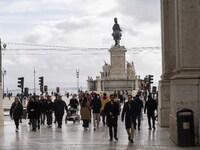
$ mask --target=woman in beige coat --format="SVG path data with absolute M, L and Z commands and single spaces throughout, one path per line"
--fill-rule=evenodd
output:
M 81 120 L 83 120 L 83 126 L 86 131 L 89 126 L 89 123 L 91 119 L 91 114 L 90 103 L 88 102 L 86 97 L 84 97 L 81 103 L 80 113 L 81 115 Z

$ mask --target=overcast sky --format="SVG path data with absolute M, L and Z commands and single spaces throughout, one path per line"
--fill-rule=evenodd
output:
M 114 16 L 118 18 L 118 22 L 122 29 L 122 37 L 121 44 L 127 48 L 126 58 L 129 62 L 133 61 L 135 65 L 136 74 L 144 78 L 144 75 L 153 74 L 155 79 L 153 84 L 158 85 L 161 73 L 161 45 L 160 0 L 0 0 L 0 37 L 3 43 L 7 43 L 6 50 L 3 51 L 3 67 L 7 72 L 5 76 L 5 88 L 13 89 L 17 88 L 17 78 L 23 76 L 25 79 L 25 87 L 33 88 L 34 74 L 33 72 L 34 66 L 36 71 L 36 85 L 38 88 L 38 76 L 44 76 L 46 85 L 53 88 L 57 86 L 63 87 L 76 86 L 76 69 L 79 68 L 80 72 L 80 86 L 86 87 L 86 81 L 88 76 L 92 76 L 94 79 L 99 76 L 105 61 L 110 63 L 110 55 L 108 50 L 114 43 L 112 36 L 111 37 Z

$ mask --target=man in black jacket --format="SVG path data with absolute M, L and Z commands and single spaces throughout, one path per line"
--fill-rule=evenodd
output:
M 113 127 L 114 129 L 114 136 L 115 140 L 118 140 L 117 135 L 118 118 L 119 112 L 119 106 L 114 100 L 115 97 L 112 93 L 110 96 L 110 101 L 105 104 L 105 106 L 104 110 L 107 117 L 107 126 L 109 127 L 109 131 L 110 139 L 109 141 L 112 141 L 113 139 Z
M 138 125 L 138 130 L 140 130 L 141 122 L 141 114 L 142 116 L 141 112 L 142 114 L 143 102 L 140 98 L 140 92 L 138 92 L 134 100 L 137 106 L 138 111 L 137 112 L 137 116 L 136 117 Z M 136 129 L 136 124 L 135 127 Z
M 125 117 L 125 127 L 127 131 L 128 136 L 128 140 L 132 143 L 133 143 L 134 132 L 134 128 L 136 124 L 136 118 L 138 109 L 137 111 L 137 105 L 132 99 L 132 95 L 128 95 L 128 100 L 124 105 L 122 112 L 121 119 L 122 122 L 124 122 L 124 115 Z
M 147 113 L 149 128 L 150 131 L 151 129 L 151 120 L 152 118 L 153 128 L 155 131 L 155 111 L 157 107 L 156 101 L 152 98 L 151 93 L 149 96 L 148 94 L 148 99 L 146 103 L 145 102 L 145 106 L 144 113 L 146 113 L 146 109 L 147 109 Z
M 62 123 L 64 112 L 65 109 L 67 113 L 68 109 L 68 108 L 65 102 L 63 101 L 61 96 L 58 96 L 57 100 L 54 102 L 54 111 L 56 119 L 56 120 L 58 123 L 58 128 L 62 128 Z

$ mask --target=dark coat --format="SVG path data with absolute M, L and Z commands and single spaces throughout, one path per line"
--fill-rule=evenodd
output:
M 38 119 L 39 107 L 37 106 L 39 106 L 37 101 L 30 101 L 28 105 L 28 110 L 27 108 L 28 112 L 28 118 L 31 119 Z
M 47 101 L 46 103 L 46 100 L 41 100 L 39 101 L 40 103 L 40 107 L 41 113 L 45 113 L 46 109 L 45 109 Z
M 111 101 L 110 101 L 106 103 L 105 106 L 104 111 L 107 117 L 107 118 L 106 122 L 108 127 L 112 126 L 117 127 L 118 118 L 119 112 L 119 105 L 115 102 L 113 102 L 113 105 Z M 113 115 L 110 115 L 110 111 L 112 114 Z
M 77 108 L 79 104 L 78 100 L 75 98 L 74 98 L 70 99 L 69 107 L 70 105 L 71 107 L 72 108 L 77 109 Z
M 143 101 L 138 97 L 140 96 L 136 96 L 134 100 L 135 104 L 136 102 L 137 108 L 138 110 L 137 115 L 141 115 L 141 111 L 143 107 Z
M 23 114 L 23 107 L 21 103 L 19 101 L 17 105 L 15 102 L 13 102 L 10 109 L 10 116 L 14 119 L 20 119 Z
M 135 126 L 136 124 L 137 108 L 136 103 L 133 101 L 129 102 L 127 101 L 124 105 L 122 112 L 121 119 L 123 122 L 124 118 L 125 115 L 125 125 L 126 129 L 131 128 L 131 124 L 132 122 Z
M 93 113 L 100 113 L 101 105 L 102 107 L 101 100 L 98 98 L 94 98 L 91 102 L 91 107 L 93 111 Z
M 47 102 L 45 104 L 45 112 L 48 113 L 52 113 L 53 109 L 53 102 L 51 100 L 47 100 Z
M 157 108 L 157 105 L 155 100 L 151 98 L 150 98 L 146 101 L 145 106 L 144 112 L 146 112 L 146 108 L 147 110 L 147 114 L 151 116 L 154 116 L 154 113 Z
M 64 110 L 68 111 L 68 108 L 66 104 L 63 100 L 56 100 L 53 105 L 54 107 L 55 115 L 64 115 Z

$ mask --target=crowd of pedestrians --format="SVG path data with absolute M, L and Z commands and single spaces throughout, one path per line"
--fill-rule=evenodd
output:
M 102 120 L 102 125 L 108 127 L 109 135 L 109 141 L 118 140 L 117 132 L 118 126 L 118 118 L 121 118 L 121 122 L 125 122 L 125 127 L 128 136 L 128 140 L 132 143 L 134 142 L 134 133 L 136 129 L 141 130 L 141 118 L 142 114 L 147 112 L 148 123 L 149 125 L 149 130 L 154 129 L 155 131 L 155 111 L 157 107 L 156 101 L 152 97 L 150 93 L 146 102 L 144 100 L 140 91 L 133 97 L 132 95 L 127 93 L 127 97 L 121 95 L 122 101 L 119 96 L 119 92 L 115 92 L 109 95 L 107 93 L 99 94 L 94 92 L 90 93 L 81 91 L 78 95 L 74 94 L 70 100 L 68 106 L 63 99 L 61 95 L 57 95 L 53 101 L 51 95 L 40 96 L 33 94 L 32 96 L 31 93 L 27 99 L 26 110 L 28 120 L 33 132 L 40 128 L 41 125 L 47 125 L 48 129 L 52 127 L 53 119 L 53 114 L 55 117 L 54 123 L 56 123 L 58 128 L 62 128 L 63 118 L 64 115 L 72 112 L 69 112 L 71 108 L 78 114 L 80 114 L 80 118 L 82 121 L 82 125 L 85 131 L 87 131 L 92 121 L 94 131 L 99 130 L 100 123 Z M 16 132 L 20 131 L 19 130 L 19 121 L 21 118 L 21 116 L 25 116 L 23 113 L 23 107 L 20 101 L 19 97 L 16 96 L 10 110 L 10 117 L 14 120 L 16 127 Z M 75 111 L 80 111 L 78 113 Z

